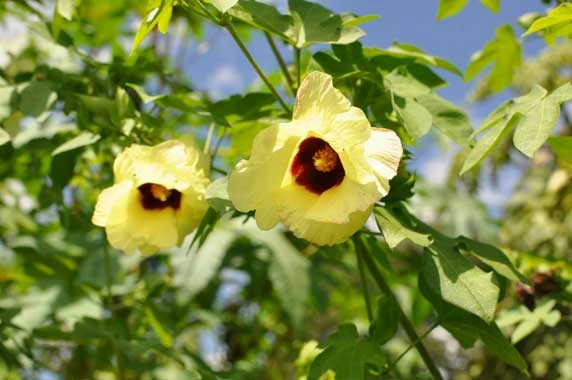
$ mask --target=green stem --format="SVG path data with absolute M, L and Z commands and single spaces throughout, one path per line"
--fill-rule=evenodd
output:
M 438 380 L 442 380 L 442 377 L 438 369 L 418 335 L 413 325 L 405 313 L 374 260 L 366 249 L 359 235 L 356 235 L 354 240 L 357 250 L 359 250 L 370 273 L 381 291 L 388 296 L 393 297 L 397 306 L 398 306 L 400 322 L 404 330 L 415 347 L 433 378 Z
M 216 123 L 212 122 L 209 127 L 209 128 L 205 143 L 203 150 L 203 153 L 208 155 L 209 154 L 210 146 L 212 141 L 213 133 L 214 135 L 215 124 Z
M 367 280 L 363 261 L 360 251 L 356 249 L 356 257 L 359 270 L 363 294 L 366 306 L 367 316 L 368 314 L 368 319 L 371 325 L 373 319 L 373 315 L 370 296 L 367 284 Z
M 109 252 L 109 248 L 106 246 L 103 248 L 104 252 L 104 261 L 106 285 L 107 291 L 106 293 L 107 307 L 113 319 L 115 318 L 115 314 L 113 304 L 112 290 L 111 265 L 111 257 Z M 120 351 L 118 342 L 115 336 L 112 339 L 112 345 L 114 353 L 117 363 L 117 378 L 120 380 L 126 380 L 125 372 L 125 368 L 124 364 L 123 357 Z
M 292 112 L 288 105 L 284 101 L 273 86 L 244 44 L 233 26 L 229 20 L 225 20 L 223 25 L 229 32 L 233 38 L 240 49 L 248 60 L 259 76 L 263 81 L 272 94 L 280 104 L 285 111 L 289 114 L 293 113 Z
M 269 32 L 264 32 L 264 34 L 278 63 L 293 94 L 295 94 L 294 83 L 292 76 L 291 76 L 287 66 L 277 47 L 277 46 Z
M 295 48 L 295 53 L 296 65 L 297 71 L 296 69 L 297 77 L 297 88 L 299 88 L 301 83 L 301 49 L 299 48 Z
M 195 0 L 194 2 L 199 6 L 206 16 L 208 18 L 215 23 L 221 25 L 221 19 L 215 15 L 203 4 L 201 0 Z
M 436 322 L 426 331 L 414 342 L 407 347 L 393 362 L 384 369 L 384 372 L 387 373 L 393 370 L 394 368 L 403 357 L 419 342 L 421 342 L 425 337 L 429 335 L 429 333 L 435 329 L 439 324 L 440 323 Z

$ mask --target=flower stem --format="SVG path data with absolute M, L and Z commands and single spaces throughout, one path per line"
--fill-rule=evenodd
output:
M 362 256 L 360 250 L 356 250 L 356 257 L 359 270 L 363 294 L 366 306 L 367 316 L 368 314 L 368 319 L 371 325 L 373 319 L 373 315 L 370 296 L 367 284 L 367 280 Z
M 404 330 L 412 343 L 416 348 L 424 363 L 434 379 L 439 380 L 443 379 L 436 365 L 429 354 L 425 346 L 424 346 L 413 325 L 405 313 L 385 279 L 379 268 L 371 256 L 371 253 L 367 251 L 360 236 L 356 234 L 354 241 L 357 249 L 360 253 L 372 277 L 381 291 L 388 296 L 393 297 L 398 308 L 399 312 L 399 320 Z
M 107 307 L 112 319 L 115 318 L 115 314 L 113 304 L 112 290 L 111 265 L 111 258 L 108 247 L 104 245 L 104 263 L 106 286 L 106 295 Z M 112 339 L 112 345 L 117 365 L 117 379 L 122 380 L 126 380 L 125 372 L 125 368 L 124 364 L 123 357 L 120 351 L 118 342 L 115 336 Z
M 264 34 L 278 63 L 293 94 L 295 94 L 294 83 L 292 76 L 291 76 L 287 66 L 277 47 L 277 46 L 269 32 L 264 32 Z
M 232 24 L 228 19 L 225 19 L 222 24 L 224 28 L 228 30 L 238 46 L 259 76 L 263 81 L 272 94 L 280 104 L 285 111 L 289 114 L 293 113 L 292 112 L 288 105 L 284 101 L 278 93 L 262 70 L 256 61 L 250 53 L 240 38 L 238 34 Z

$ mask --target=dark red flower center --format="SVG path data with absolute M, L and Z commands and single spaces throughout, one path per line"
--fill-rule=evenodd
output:
M 316 194 L 321 194 L 331 188 L 341 183 L 345 175 L 345 171 L 338 155 L 332 147 L 325 141 L 316 137 L 308 137 L 298 146 L 298 151 L 291 165 L 290 170 L 297 184 L 303 186 L 308 190 Z
M 141 204 L 145 210 L 161 210 L 170 207 L 177 211 L 180 207 L 181 199 L 181 194 L 178 190 L 172 189 L 168 189 L 162 185 L 151 183 L 146 183 L 138 187 L 138 189 L 141 195 Z

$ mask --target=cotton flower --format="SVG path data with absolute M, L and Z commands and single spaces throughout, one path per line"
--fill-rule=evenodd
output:
M 159 250 L 181 244 L 183 238 L 198 226 L 208 207 L 204 195 L 209 182 L 206 172 L 205 162 L 201 152 L 191 145 L 180 141 L 170 140 L 155 146 L 132 145 L 117 156 L 114 165 L 115 184 L 102 192 L 99 196 L 91 222 L 105 228 L 109 243 L 115 248 L 130 253 L 138 250 L 144 255 L 151 255 Z
M 264 230 L 270 229 L 281 221 L 297 236 L 319 245 L 331 245 L 344 241 L 363 226 L 372 211 L 373 204 L 389 192 L 389 179 L 395 176 L 403 152 L 401 143 L 395 132 L 381 128 L 372 128 L 362 110 L 352 106 L 339 90 L 334 89 L 331 76 L 318 72 L 312 72 L 305 78 L 298 91 L 292 121 L 264 129 L 255 138 L 250 159 L 240 161 L 230 176 L 228 188 L 230 199 L 238 210 L 244 212 L 255 210 L 255 217 L 258 227 Z

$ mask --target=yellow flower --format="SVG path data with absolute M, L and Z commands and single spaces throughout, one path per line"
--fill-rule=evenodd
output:
M 339 90 L 334 89 L 330 75 L 313 71 L 305 78 L 298 91 L 292 121 L 264 129 L 255 138 L 250 159 L 239 162 L 230 176 L 228 190 L 230 198 L 237 209 L 244 212 L 255 210 L 255 219 L 260 228 L 266 230 L 272 228 L 281 220 L 297 236 L 319 245 L 331 245 L 344 241 L 363 226 L 372 211 L 373 204 L 389 192 L 389 179 L 395 176 L 403 152 L 401 143 L 395 132 L 381 128 L 372 128 L 362 110 L 352 106 Z
M 161 249 L 181 244 L 183 238 L 198 226 L 208 207 L 204 195 L 209 182 L 204 157 L 192 144 L 186 144 L 180 141 L 170 140 L 155 146 L 132 145 L 117 156 L 114 165 L 115 184 L 102 192 L 99 196 L 91 222 L 105 228 L 109 243 L 115 248 L 132 254 L 137 249 L 144 255 L 150 255 Z

